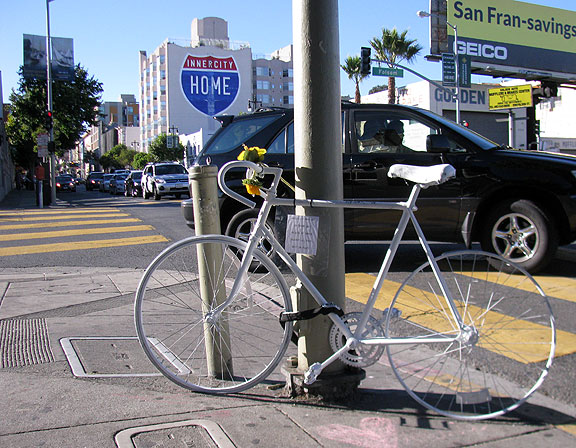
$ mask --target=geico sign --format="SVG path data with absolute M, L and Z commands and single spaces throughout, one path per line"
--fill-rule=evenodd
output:
M 491 59 L 506 60 L 508 57 L 508 51 L 506 47 L 502 46 L 496 46 L 488 44 L 484 44 L 473 42 L 469 42 L 458 40 L 458 54 L 465 54 L 471 56 L 478 56 Z

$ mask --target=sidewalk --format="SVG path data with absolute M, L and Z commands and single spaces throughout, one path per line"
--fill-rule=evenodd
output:
M 333 404 L 285 397 L 282 389 L 269 389 L 262 385 L 235 396 L 207 396 L 184 390 L 158 375 L 139 347 L 133 323 L 133 296 L 141 274 L 140 270 L 79 267 L 54 267 L 50 268 L 6 269 L 0 271 L 0 406 L 3 412 L 0 428 L 0 447 L 147 447 L 151 446 L 240 447 L 444 447 L 465 446 L 500 447 L 525 447 L 572 446 L 576 444 L 576 409 L 538 394 L 517 412 L 499 419 L 473 423 L 453 421 L 422 409 L 408 396 L 386 366 L 378 364 L 370 368 L 356 396 L 347 403 Z M 18 195 L 10 194 L 0 207 L 29 207 L 27 192 Z

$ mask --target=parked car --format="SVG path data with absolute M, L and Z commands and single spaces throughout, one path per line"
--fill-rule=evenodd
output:
M 105 173 L 101 172 L 90 172 L 86 180 L 86 191 L 90 191 L 94 189 L 99 189 L 100 183 Z
M 160 163 L 152 163 L 147 165 L 143 170 L 141 182 L 142 194 L 145 200 L 153 196 L 155 200 L 159 200 L 163 195 L 174 195 L 178 200 L 182 194 L 189 194 L 188 181 L 188 173 L 185 167 L 179 163 L 171 162 L 164 162 Z
M 76 185 L 75 181 L 73 177 L 69 175 L 60 175 L 55 177 L 56 187 L 56 191 L 65 191 L 76 192 Z
M 449 242 L 480 243 L 483 249 L 503 255 L 532 272 L 540 271 L 551 261 L 559 245 L 568 244 L 576 239 L 576 156 L 513 149 L 493 142 L 466 128 L 427 110 L 406 106 L 344 103 L 342 107 L 342 140 L 344 197 L 365 200 L 401 200 L 408 197 L 410 186 L 401 180 L 388 178 L 386 174 L 390 166 L 395 163 L 422 165 L 449 163 L 456 167 L 457 177 L 448 183 L 422 191 L 416 214 L 429 240 Z M 197 159 L 197 163 L 221 165 L 238 157 L 243 145 L 266 148 L 265 164 L 283 166 L 285 179 L 294 183 L 294 138 L 293 109 L 263 111 L 247 115 L 216 117 L 223 125 L 207 143 Z M 378 210 L 344 209 L 346 240 L 390 240 L 399 218 L 394 211 Z M 225 234 L 239 236 L 247 233 L 258 211 L 247 209 L 235 200 L 222 196 L 219 201 L 222 226 Z M 230 185 L 243 194 L 247 194 L 241 183 L 245 170 L 230 173 Z M 188 226 L 193 227 L 192 200 L 182 201 L 182 210 Z M 293 193 L 281 184 L 279 194 L 290 197 Z M 415 237 L 413 230 L 406 237 Z
M 99 185 L 99 191 L 104 192 L 109 192 L 110 184 L 111 179 L 114 177 L 114 174 L 104 174 L 102 179 Z
M 140 196 L 142 193 L 141 185 L 142 171 L 131 171 L 127 177 L 125 181 L 125 197 L 132 196 Z
M 119 174 L 116 172 L 111 179 L 109 185 L 109 190 L 110 194 L 114 195 L 123 194 L 125 190 L 125 181 L 128 176 L 128 173 L 121 173 Z

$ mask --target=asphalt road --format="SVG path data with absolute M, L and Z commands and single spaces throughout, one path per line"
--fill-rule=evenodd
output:
M 42 238 L 41 244 L 35 239 L 21 239 L 17 237 L 2 244 L 6 248 L 13 248 L 16 253 L 25 246 L 39 246 L 27 254 L 0 256 L 0 267 L 67 266 L 90 266 L 144 269 L 158 253 L 172 242 L 194 234 L 186 225 L 180 209 L 180 200 L 165 198 L 159 201 L 113 196 L 95 191 L 86 192 L 83 186 L 79 186 L 77 193 L 60 193 L 59 198 L 69 202 L 71 207 L 60 209 L 59 218 L 66 216 L 76 229 L 76 233 L 45 227 L 34 229 L 23 228 L 11 230 L 12 234 L 36 232 L 36 238 Z M 573 373 L 576 369 L 576 357 L 573 353 L 555 359 L 551 372 L 540 391 L 569 404 L 576 405 L 576 390 L 573 386 Z M 386 249 L 386 243 L 363 242 L 346 244 L 346 269 L 348 273 L 377 273 Z M 576 291 L 576 257 L 563 253 L 543 272 L 536 277 L 539 282 L 551 283 L 572 280 Z M 426 261 L 417 243 L 407 243 L 400 248 L 390 274 L 399 280 Z M 576 296 L 573 300 L 551 299 L 559 330 L 576 334 Z M 435 243 L 431 246 L 436 253 L 463 248 L 459 245 Z M 53 250 L 41 248 L 49 241 Z M 89 225 L 81 223 L 90 220 L 97 222 Z M 63 233 L 45 234 L 59 231 Z M 122 241 L 121 245 L 113 241 Z M 31 215 L 30 224 L 34 222 Z M 119 228 L 123 231 L 117 234 Z M 352 309 L 356 306 L 350 303 Z

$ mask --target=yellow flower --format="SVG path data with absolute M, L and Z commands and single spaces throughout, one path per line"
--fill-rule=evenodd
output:
M 255 146 L 250 148 L 243 144 L 244 149 L 239 155 L 237 159 L 243 161 L 250 161 L 255 163 L 259 163 L 264 161 L 264 156 L 266 153 L 266 149 L 260 148 Z

